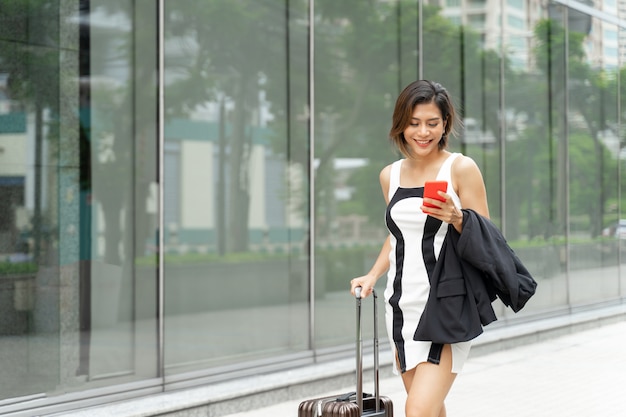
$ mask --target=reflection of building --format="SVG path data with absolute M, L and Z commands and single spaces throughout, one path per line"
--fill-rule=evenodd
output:
M 618 27 L 618 40 L 619 60 L 620 64 L 626 62 L 626 29 L 622 27 Z M 626 20 L 626 0 L 617 0 L 617 12 L 616 17 L 622 21 Z
M 164 162 L 165 166 L 167 190 L 164 200 L 165 216 L 165 239 L 166 251 L 172 253 L 184 253 L 189 252 L 218 253 L 218 243 L 220 202 L 224 203 L 229 197 L 219 198 L 219 170 L 228 169 L 228 158 L 222 161 L 219 157 L 219 125 L 214 122 L 176 119 L 167 124 L 165 132 L 167 140 Z M 248 221 L 248 237 L 251 251 L 287 251 L 291 242 L 305 239 L 303 212 L 306 208 L 296 201 L 298 197 L 291 196 L 292 201 L 287 203 L 284 191 L 286 181 L 296 196 L 303 191 L 304 171 L 297 165 L 287 166 L 281 156 L 273 156 L 269 142 L 272 131 L 262 127 L 252 127 L 250 133 L 252 140 L 247 163 L 248 167 L 250 203 L 255 210 L 250 211 Z M 347 183 L 352 172 L 368 163 L 366 159 L 354 158 L 338 158 L 333 161 L 334 183 L 334 199 L 338 202 L 350 200 L 354 191 Z M 362 243 L 360 229 L 368 235 L 367 227 L 360 224 L 366 221 L 352 216 L 347 219 L 338 218 L 338 222 L 350 224 L 351 233 L 341 235 L 349 238 L 345 241 L 351 245 Z M 230 213 L 226 212 L 225 221 L 229 221 Z M 229 191 L 226 183 L 223 190 Z
M 366 216 L 352 213 L 342 214 L 339 208 L 341 204 L 348 203 L 354 198 L 357 191 L 351 182 L 359 170 L 369 164 L 369 160 L 365 158 L 333 158 L 332 166 L 325 169 L 332 169 L 332 179 L 333 198 L 324 200 L 326 206 L 320 208 L 318 214 L 318 221 L 328 227 L 323 228 L 318 233 L 316 245 L 322 248 L 348 248 L 367 244 L 376 245 L 386 237 L 384 231 L 369 221 Z M 319 160 L 315 160 L 316 170 L 319 165 Z
M 166 226 L 165 243 L 168 251 L 177 253 L 190 251 L 216 253 L 218 242 L 220 205 L 228 201 L 228 194 L 219 199 L 220 170 L 228 171 L 228 158 L 220 159 L 218 122 L 179 119 L 171 121 L 165 128 L 167 143 L 164 162 L 165 166 L 167 191 L 164 201 L 166 217 L 164 222 Z M 304 238 L 303 209 L 296 201 L 287 202 L 283 191 L 288 180 L 292 190 L 302 190 L 303 170 L 295 165 L 288 167 L 280 156 L 273 157 L 269 141 L 271 131 L 262 127 L 250 127 L 250 148 L 247 152 L 247 175 L 250 181 L 248 190 L 251 206 L 256 209 L 249 211 L 248 226 L 248 237 L 251 250 L 286 250 L 290 241 L 299 240 L 297 236 Z M 223 191 L 226 195 L 229 189 L 228 184 L 224 184 Z M 224 221 L 228 222 L 230 213 L 225 211 Z M 226 129 L 226 136 L 232 132 Z
M 7 88 L 7 84 L 8 76 L 0 73 L 0 114 L 6 114 L 10 112 L 10 100 L 8 94 Z
M 511 0 L 504 2 L 497 0 L 440 0 L 433 2 L 439 4 L 443 9 L 442 14 L 456 24 L 466 26 L 479 34 L 482 46 L 486 49 L 499 50 L 503 41 L 513 67 L 520 69 L 527 69 L 531 67 L 532 55 L 532 31 L 535 23 L 544 16 L 541 10 L 541 0 Z
M 503 2 L 496 0 L 441 0 L 435 2 L 444 7 L 442 14 L 456 24 L 469 26 L 480 35 L 483 47 L 487 49 L 499 50 L 502 40 L 513 67 L 517 69 L 528 69 L 533 68 L 534 27 L 539 20 L 549 17 L 558 21 L 563 22 L 563 2 L 547 3 L 541 0 L 510 0 Z M 594 67 L 613 68 L 617 67 L 620 52 L 618 39 L 621 34 L 616 23 L 608 23 L 616 17 L 626 14 L 626 2 L 622 0 L 581 0 L 567 3 L 570 7 L 567 12 L 569 29 L 586 35 L 584 44 L 589 61 Z M 593 19 L 589 13 L 598 14 L 604 13 L 605 19 Z M 622 54 L 622 62 L 626 55 Z M 501 5 L 505 6 L 501 12 Z
M 27 153 L 32 147 L 27 146 L 27 127 L 26 114 L 22 112 L 5 112 L 0 115 L 0 193 L 1 197 L 0 202 L 0 241 L 0 256 L 18 252 L 22 253 L 28 248 L 23 244 L 27 243 L 28 227 L 33 212 L 32 199 L 27 200 L 27 196 L 32 196 L 33 178 L 32 163 L 34 155 Z M 2 106 L 7 110 L 11 107 L 6 104 Z
M 463 143 L 467 145 L 474 145 L 478 144 L 487 145 L 495 145 L 496 139 L 492 132 L 490 130 L 484 129 L 480 122 L 475 119 L 471 118 L 466 118 L 463 123 L 464 128 L 462 138 Z
M 619 29 L 621 24 L 618 19 L 626 10 L 626 4 L 621 1 L 613 0 L 581 0 L 573 2 L 558 1 L 548 7 L 549 17 L 561 22 L 565 19 L 563 13 L 567 9 L 567 25 L 570 30 L 584 35 L 583 45 L 587 61 L 594 68 L 600 68 L 608 70 L 613 70 L 617 68 L 624 57 L 620 57 L 621 52 L 620 45 L 620 35 L 624 31 Z M 563 8 L 565 4 L 569 5 L 568 9 Z

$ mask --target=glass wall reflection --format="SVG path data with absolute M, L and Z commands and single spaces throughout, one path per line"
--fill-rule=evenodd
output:
M 376 7 L 332 7 L 325 2 L 316 3 L 315 74 L 316 97 L 315 154 L 321 168 L 316 171 L 315 215 L 316 223 L 316 283 L 324 283 L 325 292 L 316 299 L 316 333 L 318 347 L 348 343 L 351 339 L 332 327 L 325 311 L 347 315 L 350 307 L 343 298 L 347 280 L 368 270 L 378 250 L 380 236 L 384 236 L 377 175 L 381 168 L 397 157 L 385 142 L 390 114 L 389 104 L 402 86 L 416 78 L 435 79 L 446 86 L 455 99 L 464 120 L 459 137 L 451 141 L 451 150 L 464 152 L 478 163 L 485 178 L 492 220 L 501 227 L 511 245 L 540 282 L 540 290 L 521 314 L 516 315 L 496 303 L 503 320 L 618 297 L 617 185 L 618 166 L 617 103 L 617 28 L 581 13 L 555 3 L 540 8 L 517 0 L 490 4 L 484 2 L 432 4 L 398 1 L 376 3 Z M 352 239 L 358 215 L 363 215 L 358 231 L 373 230 L 372 238 Z M 351 114 L 366 115 L 352 124 Z M 343 226 L 351 216 L 352 228 Z M 601 283 L 590 280 L 589 276 L 599 277 Z
M 316 166 L 315 177 L 315 225 L 316 284 L 315 346 L 319 348 L 350 344 L 354 341 L 354 304 L 349 292 L 349 280 L 366 273 L 375 260 L 386 237 L 384 222 L 385 202 L 378 179 L 380 171 L 387 165 L 398 158 L 387 137 L 391 122 L 391 113 L 403 79 L 413 79 L 416 75 L 417 39 L 399 35 L 401 27 L 415 34 L 417 11 L 416 4 L 402 3 L 402 14 L 397 13 L 399 5 L 392 2 L 375 2 L 375 8 L 366 2 L 354 2 L 348 7 L 338 7 L 332 2 L 316 3 L 315 30 L 315 141 L 314 146 Z M 380 279 L 378 287 L 381 306 L 385 279 Z M 364 325 L 364 335 L 372 335 L 372 325 Z M 369 301 L 363 305 L 366 311 L 372 307 Z M 366 323 L 370 323 L 370 315 L 365 312 Z
M 400 157 L 387 138 L 395 97 L 404 86 L 418 78 L 434 79 L 448 88 L 465 122 L 449 147 L 474 158 L 484 175 L 492 218 L 539 283 L 538 291 L 521 313 L 515 314 L 496 303 L 501 326 L 510 321 L 619 300 L 626 295 L 626 187 L 622 128 L 626 82 L 622 72 L 626 42 L 619 2 L 564 2 L 484 1 L 191 0 L 165 1 L 164 28 L 157 27 L 157 4 L 154 0 L 0 1 L 0 359 L 0 415 L 9 407 L 27 409 L 29 399 L 65 402 L 64 394 L 104 386 L 113 393 L 124 390 L 119 384 L 137 382 L 158 390 L 183 380 L 193 386 L 195 376 L 256 372 L 258 366 L 284 367 L 354 347 L 354 303 L 348 291 L 350 279 L 369 270 L 385 238 L 384 202 L 378 178 L 382 168 Z M 159 30 L 165 36 L 165 119 L 157 120 Z M 158 288 L 158 254 L 164 254 L 164 288 Z M 164 295 L 164 323 L 158 323 L 158 291 Z M 164 230 L 159 230 L 159 192 L 164 198 Z M 593 17 L 575 10 L 581 3 L 596 8 Z M 164 125 L 165 147 L 159 148 L 157 131 Z M 365 339 L 372 334 L 365 302 Z M 164 346 L 159 346 L 159 325 L 164 324 Z M 164 348 L 164 369 L 159 369 L 159 348 Z M 164 177 L 158 178 L 158 161 L 163 163 Z
M 618 62 L 617 27 L 608 23 L 568 9 L 568 59 L 569 69 L 567 81 L 568 87 L 568 132 L 570 165 L 569 186 L 569 202 L 570 218 L 569 222 L 570 248 L 569 271 L 570 303 L 578 305 L 618 297 L 619 293 L 618 249 L 615 232 L 619 217 L 617 209 L 617 178 L 619 155 L 619 138 L 617 128 L 617 74 Z M 606 4 L 603 11 L 616 14 L 615 5 Z
M 5 2 L 1 5 L 0 46 L 0 268 L 0 356 L 5 364 L 0 379 L 0 400 L 14 397 L 27 399 L 103 385 L 109 385 L 156 376 L 156 248 L 154 239 L 156 222 L 156 162 L 155 47 L 134 48 L 140 34 L 154 40 L 156 23 L 154 10 L 145 2 L 90 2 L 42 1 L 34 3 Z
M 626 272 L 622 266 L 626 259 L 626 234 L 621 234 L 622 229 L 619 225 L 626 225 L 626 219 L 623 213 L 626 211 L 626 203 L 624 197 L 626 197 L 626 153 L 624 150 L 624 144 L 622 140 L 619 141 L 618 172 L 618 197 L 616 202 L 617 210 L 620 215 L 617 223 L 614 223 L 615 228 L 609 228 L 605 234 L 613 238 L 618 240 L 618 245 L 619 251 L 618 258 L 620 267 L 619 271 L 620 294 L 623 298 L 626 294 Z M 623 52 L 626 47 L 626 27 L 620 26 L 618 29 L 618 39 L 619 53 L 617 78 L 616 80 L 618 87 L 615 91 L 618 95 L 617 100 L 618 115 L 617 116 L 617 126 L 618 137 L 622 138 L 624 134 L 624 125 L 625 119 L 623 113 L 626 103 L 626 78 L 624 68 L 626 61 L 626 57 Z
M 59 262 L 59 244 L 74 246 L 72 239 L 61 242 L 58 203 L 60 199 L 59 182 L 65 183 L 66 201 L 72 201 L 70 210 L 77 214 L 78 190 L 75 184 L 67 184 L 58 169 L 62 163 L 60 157 L 69 158 L 60 136 L 59 114 L 76 104 L 76 98 L 68 103 L 60 101 L 59 88 L 64 78 L 59 65 L 60 49 L 67 39 L 61 39 L 58 20 L 47 20 L 42 10 L 29 10 L 28 6 L 13 2 L 0 8 L 4 20 L 0 30 L 0 219 L 0 352 L 4 365 L 0 381 L 0 399 L 38 394 L 55 388 L 63 371 L 59 362 L 59 345 L 64 335 L 60 334 L 61 320 L 69 318 L 67 314 L 59 314 L 61 281 L 76 283 L 76 258 L 73 266 L 61 269 Z M 76 84 L 77 67 L 75 59 L 71 70 Z M 68 174 L 78 178 L 75 166 Z M 66 324 L 77 330 L 75 320 Z M 76 59 L 77 45 L 71 45 Z M 76 140 L 77 125 L 71 133 Z M 64 227 L 72 227 L 65 217 Z
M 115 3 L 93 0 L 81 12 L 81 19 L 89 25 L 81 27 L 80 87 L 81 157 L 81 247 L 81 370 L 93 381 L 113 377 L 132 380 L 156 375 L 156 255 L 157 199 L 156 154 L 156 45 L 150 42 L 156 34 L 156 13 L 149 1 L 124 1 Z
M 308 161 L 307 70 L 307 2 L 288 2 L 276 0 L 224 2 L 220 1 L 189 0 L 165 3 L 166 107 L 164 164 L 165 316 L 165 363 L 168 374 L 220 366 L 305 351 L 309 348 L 308 329 Z
M 506 18 L 503 51 L 507 51 L 507 58 L 504 62 L 504 115 L 501 121 L 505 130 L 503 139 L 504 159 L 504 195 L 505 221 L 503 225 L 507 238 L 538 281 L 541 288 L 520 315 L 536 313 L 545 309 L 564 307 L 568 304 L 566 227 L 567 219 L 567 135 L 563 110 L 566 105 L 565 83 L 566 63 L 564 29 L 561 6 L 555 5 L 520 27 L 510 25 L 510 19 Z M 511 318 L 515 315 L 506 309 L 505 314 Z M 506 11 L 514 17 L 516 9 Z

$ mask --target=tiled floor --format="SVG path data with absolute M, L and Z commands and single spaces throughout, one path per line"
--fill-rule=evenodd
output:
M 499 416 L 516 417 L 566 417 L 626 416 L 626 321 L 624 321 L 548 340 L 468 359 L 462 374 L 458 377 L 446 402 L 449 417 Z M 242 417 L 297 416 L 297 405 L 304 399 L 295 400 L 248 412 L 233 414 L 227 417 Z M 404 390 L 399 377 L 381 379 L 381 393 L 392 398 L 394 402 L 395 417 L 404 417 Z M 346 387 L 345 391 L 350 391 L 353 387 Z

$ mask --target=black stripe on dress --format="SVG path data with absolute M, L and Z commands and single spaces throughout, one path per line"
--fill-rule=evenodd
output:
M 397 352 L 398 359 L 401 373 L 406 371 L 406 359 L 404 347 L 405 342 L 402 333 L 402 328 L 404 324 L 403 312 L 399 306 L 399 302 L 402 295 L 402 276 L 405 251 L 404 242 L 404 238 L 398 226 L 393 220 L 391 216 L 391 210 L 396 203 L 403 199 L 411 197 L 423 197 L 423 188 L 398 188 L 391 200 L 386 211 L 386 223 L 389 230 L 396 240 L 395 257 L 396 269 L 393 284 L 393 293 L 389 300 L 393 312 L 392 323 L 392 333 Z
M 424 227 L 424 231 L 422 239 L 422 251 L 424 263 L 430 283 L 434 267 L 435 269 L 436 260 L 434 242 L 436 236 L 442 224 L 442 221 L 428 215 Z

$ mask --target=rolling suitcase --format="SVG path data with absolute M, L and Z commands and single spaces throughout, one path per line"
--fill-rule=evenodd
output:
M 325 397 L 303 401 L 298 408 L 298 417 L 393 417 L 393 405 L 389 397 L 379 396 L 378 328 L 377 295 L 373 291 L 374 313 L 374 395 L 364 394 L 362 390 L 363 382 L 363 369 L 361 323 L 361 305 L 360 288 L 356 288 L 357 319 L 356 372 L 357 391 L 342 395 Z

